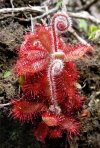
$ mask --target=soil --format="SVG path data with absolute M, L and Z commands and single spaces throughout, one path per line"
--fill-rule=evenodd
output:
M 11 107 L 6 107 L 2 109 L 0 109 L 0 148 L 40 148 L 44 147 L 50 148 L 48 147 L 57 148 L 63 148 L 67 147 L 74 148 L 99 148 L 100 146 L 100 47 L 99 45 L 95 45 L 92 55 L 76 62 L 77 67 L 80 72 L 80 77 L 79 84 L 77 84 L 77 86 L 80 90 L 83 95 L 86 96 L 86 100 L 84 105 L 83 107 L 83 111 L 87 111 L 88 112 L 84 115 L 83 116 L 79 113 L 81 125 L 82 125 L 80 136 L 75 138 L 73 142 L 69 142 L 70 147 L 69 145 L 68 147 L 68 141 L 67 143 L 64 135 L 63 138 L 54 140 L 47 140 L 46 144 L 42 144 L 35 139 L 31 131 L 31 125 L 27 124 L 22 125 L 18 122 L 12 119 L 10 115 L 9 116 L 10 108 Z M 6 14 L 0 16 L 0 103 L 6 103 L 13 99 L 17 98 L 20 94 L 20 90 L 17 79 L 13 71 L 15 62 L 16 62 L 17 56 L 17 52 L 19 48 L 23 38 L 23 34 L 24 34 L 28 31 L 30 31 L 30 22 L 24 21 L 20 21 L 22 20 L 18 18 L 29 17 L 29 13 L 23 14 L 25 13 L 18 13 L 16 18 L 13 14 L 8 15 Z M 14 0 L 14 7 L 27 6 L 28 4 L 33 5 L 40 5 L 41 1 L 37 0 L 34 1 L 30 0 L 31 1 L 23 0 L 24 1 L 18 0 Z M 5 0 L 0 0 L 0 8 L 8 7 L 12 7 L 9 1 Z

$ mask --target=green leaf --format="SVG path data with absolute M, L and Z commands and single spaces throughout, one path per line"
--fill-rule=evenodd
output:
M 89 39 L 94 39 L 95 37 L 95 33 L 97 32 L 93 32 L 89 34 Z
M 80 28 L 84 30 L 86 33 L 88 29 L 88 25 L 87 22 L 83 19 L 79 19 L 79 24 L 78 24 Z
M 89 39 L 93 40 L 99 38 L 100 37 L 99 33 L 100 35 L 99 31 L 100 33 L 100 28 L 98 26 L 92 25 L 89 27 L 89 31 L 88 35 Z
M 12 74 L 11 71 L 7 70 L 9 71 L 5 71 L 3 75 L 4 78 L 6 78 L 10 76 Z
M 100 28 L 98 26 L 92 25 L 89 27 L 89 32 L 91 33 L 98 30 Z
M 63 4 L 63 0 L 59 0 L 56 5 L 57 8 L 58 6 L 58 8 L 62 6 Z

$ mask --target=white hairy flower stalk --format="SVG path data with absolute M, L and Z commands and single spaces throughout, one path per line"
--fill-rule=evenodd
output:
M 60 33 L 60 34 L 67 31 L 71 28 L 72 24 L 72 22 L 70 18 L 67 14 L 62 13 L 58 13 L 54 15 L 52 19 L 52 27 L 54 42 L 54 52 L 57 52 L 58 50 L 58 33 Z
M 63 60 L 58 59 L 54 59 L 52 63 L 50 65 L 48 69 L 48 76 L 50 88 L 51 94 L 51 104 L 52 104 L 49 109 L 53 112 L 56 112 L 54 113 L 58 114 L 62 111 L 61 110 L 58 104 L 57 99 L 57 94 L 56 85 L 55 78 L 61 74 L 63 70 L 64 66 Z

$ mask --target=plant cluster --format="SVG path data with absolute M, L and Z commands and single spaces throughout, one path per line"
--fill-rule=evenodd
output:
M 20 84 L 23 92 L 23 95 L 15 101 L 16 100 L 12 101 L 12 108 L 11 112 L 13 117 L 18 120 L 22 122 L 32 122 L 34 128 L 33 133 L 37 140 L 44 142 L 45 138 L 48 136 L 51 138 L 57 138 L 62 136 L 63 132 L 66 132 L 69 138 L 71 138 L 75 135 L 79 134 L 79 124 L 77 120 L 77 112 L 82 106 L 84 98 L 80 96 L 80 95 L 75 85 L 78 82 L 79 74 L 73 62 L 78 59 L 82 57 L 86 52 L 90 51 L 91 47 L 88 45 L 80 43 L 73 45 L 69 44 L 65 44 L 65 43 L 61 37 L 62 33 L 67 31 L 71 28 L 72 22 L 68 15 L 61 13 L 56 13 L 52 18 L 52 22 L 51 26 L 47 26 L 39 24 L 36 25 L 34 32 L 27 33 L 24 38 L 24 40 L 20 48 L 18 54 L 18 58 L 15 67 L 16 74 L 18 75 Z

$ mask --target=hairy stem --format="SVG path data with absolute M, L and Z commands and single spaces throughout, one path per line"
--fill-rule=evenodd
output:
M 57 52 L 58 50 L 58 32 L 61 33 L 67 31 L 69 28 L 69 26 L 70 28 L 72 23 L 71 20 L 68 15 L 60 13 L 58 13 L 54 15 L 52 19 L 52 27 L 54 42 L 54 52 Z
M 51 110 L 52 110 L 58 114 L 60 111 L 60 109 L 58 105 L 57 98 L 57 94 L 56 85 L 55 78 L 60 75 L 63 69 L 64 65 L 63 61 L 58 59 L 55 59 L 50 65 L 48 71 L 48 75 L 50 88 L 51 94 L 51 102 L 52 106 Z

